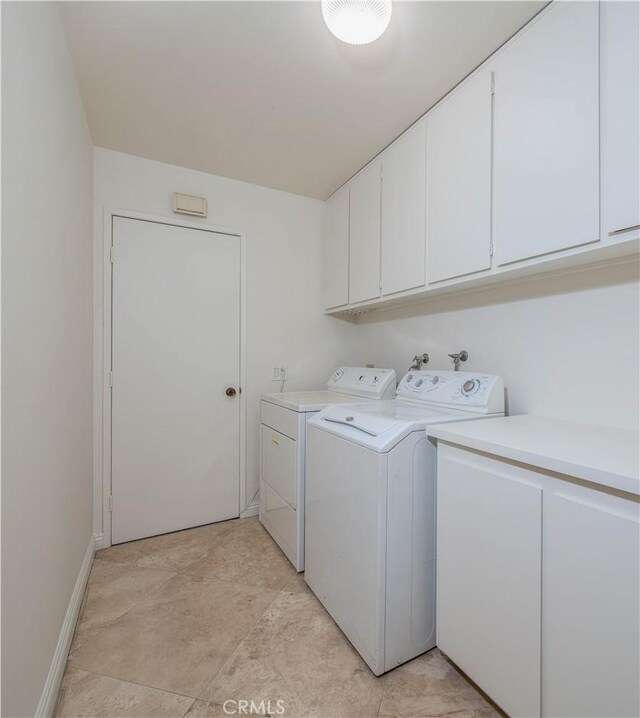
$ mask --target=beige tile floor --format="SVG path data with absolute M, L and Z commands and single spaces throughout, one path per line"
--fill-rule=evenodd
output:
M 380 678 L 373 675 L 256 519 L 225 522 L 112 547 L 98 552 L 92 569 L 55 713 L 59 717 L 225 717 L 242 699 L 275 714 L 282 705 L 285 718 L 407 716 L 446 716 L 450 718 L 483 718 L 499 714 L 435 649 Z

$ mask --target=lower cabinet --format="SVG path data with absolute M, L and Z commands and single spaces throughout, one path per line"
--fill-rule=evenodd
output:
M 629 718 L 640 715 L 640 643 L 639 506 L 637 500 L 580 485 L 576 482 L 439 442 L 438 451 L 437 645 L 510 716 Z
M 573 486 L 570 495 L 561 490 L 545 492 L 543 507 L 543 571 L 542 674 L 543 716 L 617 717 L 635 717 L 640 715 L 640 640 L 639 629 L 640 597 L 638 504 L 608 495 L 598 496 L 596 492 Z
M 488 468 L 477 467 L 467 462 L 463 453 L 440 444 L 438 448 L 437 537 L 437 645 L 510 716 L 540 716 L 540 650 L 541 515 L 542 491 L 538 488 L 511 480 Z

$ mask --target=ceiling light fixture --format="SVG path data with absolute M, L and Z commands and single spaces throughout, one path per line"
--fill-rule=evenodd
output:
M 322 12 L 325 23 L 333 35 L 345 43 L 356 45 L 362 45 L 370 43 L 379 38 L 385 31 L 389 24 L 392 12 L 392 5 L 391 0 L 322 0 Z

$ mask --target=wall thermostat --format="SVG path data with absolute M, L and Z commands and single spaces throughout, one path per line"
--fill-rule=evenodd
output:
M 174 193 L 173 198 L 173 211 L 176 213 L 202 217 L 207 217 L 207 200 L 204 198 L 178 193 Z

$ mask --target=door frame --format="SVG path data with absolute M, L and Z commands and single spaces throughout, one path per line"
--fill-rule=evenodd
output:
M 95 500 L 101 502 L 103 531 L 99 548 L 112 546 L 112 520 L 111 505 L 112 483 L 112 397 L 111 386 L 113 265 L 111 259 L 111 249 L 113 241 L 113 219 L 117 217 L 204 231 L 236 237 L 240 244 L 240 297 L 240 345 L 239 388 L 245 389 L 246 379 L 246 236 L 244 232 L 206 222 L 196 222 L 170 217 L 113 208 L 105 208 L 103 218 L 103 298 L 101 375 L 102 387 L 102 425 L 96 428 L 94 434 L 98 451 L 101 446 L 101 458 L 94 463 L 101 474 L 94 480 Z M 252 515 L 251 508 L 246 505 L 246 390 L 241 390 L 238 397 L 239 401 L 239 516 Z

